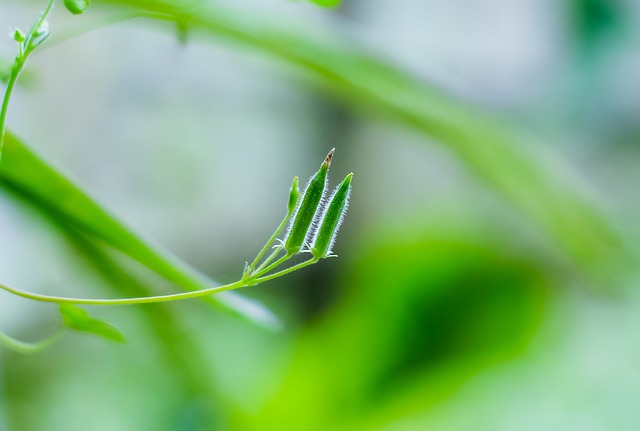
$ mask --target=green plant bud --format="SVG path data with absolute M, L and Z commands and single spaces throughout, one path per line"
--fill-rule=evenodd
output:
M 299 187 L 299 177 L 295 176 L 291 187 L 289 199 L 288 204 L 288 212 L 291 213 L 294 211 L 298 202 L 300 192 Z
M 26 36 L 25 35 L 21 30 L 16 28 L 13 32 L 11 36 L 13 40 L 19 43 L 21 43 L 25 41 L 26 40 Z
M 76 15 L 81 14 L 88 8 L 90 4 L 90 0 L 64 0 L 64 5 L 72 14 Z
M 353 173 L 350 173 L 335 190 L 332 195 L 327 206 L 320 217 L 319 225 L 314 237 L 312 249 L 312 253 L 315 258 L 323 258 L 330 255 L 338 231 L 348 207 L 348 202 L 350 194 Z
M 288 254 L 295 254 L 301 249 L 307 236 L 313 221 L 319 205 L 326 192 L 326 179 L 327 175 L 335 149 L 335 148 L 329 152 L 318 171 L 309 181 L 307 185 L 303 196 L 293 216 L 286 239 L 285 245 L 285 249 Z

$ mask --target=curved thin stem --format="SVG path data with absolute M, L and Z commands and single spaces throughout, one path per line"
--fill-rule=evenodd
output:
M 280 277 L 318 262 L 319 258 L 314 258 L 300 263 L 280 271 L 266 276 L 257 278 L 255 281 L 259 283 L 271 280 Z
M 38 43 L 34 43 L 34 38 L 41 27 L 47 18 L 52 9 L 55 0 L 49 0 L 47 5 L 44 11 L 40 15 L 36 21 L 32 26 L 29 31 L 26 37 L 24 44 L 25 48 L 22 54 L 23 59 L 26 59 L 31 52 L 37 47 Z
M 290 253 L 286 253 L 286 254 L 271 264 L 265 267 L 265 268 L 259 269 L 253 274 L 251 278 L 255 280 L 259 280 L 262 275 L 266 274 L 293 256 L 294 255 Z M 276 250 L 272 255 L 275 255 L 280 250 Z
M 313 258 L 270 275 L 262 276 L 259 274 L 228 284 L 200 290 L 173 294 L 142 297 L 107 299 L 97 299 L 64 297 L 40 294 L 25 291 L 0 283 L 0 289 L 24 298 L 44 302 L 62 304 L 105 305 L 128 305 L 167 302 L 197 298 L 207 296 L 218 293 L 258 284 L 283 276 L 297 270 L 318 262 L 320 258 Z M 261 274 L 265 274 L 292 256 L 287 254 L 261 272 Z
M 283 248 L 278 247 L 259 265 L 257 269 L 256 268 L 253 275 L 260 273 L 282 250 L 283 252 Z
M 288 211 L 286 215 L 281 222 L 267 242 L 257 256 L 248 268 L 247 267 L 248 273 L 252 271 L 269 248 L 286 225 L 288 220 L 292 213 L 291 211 Z M 264 265 L 268 263 L 277 254 L 278 250 L 277 250 L 262 264 Z M 260 270 L 262 266 L 258 269 Z
M 46 36 L 38 35 L 39 30 L 45 21 L 53 6 L 55 0 L 49 0 L 45 9 L 30 29 L 24 41 L 19 44 L 19 52 L 14 61 L 12 67 L 0 110 L 0 161 L 4 146 L 4 139 L 6 131 L 6 120 L 9 102 L 14 89 L 15 85 L 29 55 L 39 44 L 43 42 Z
M 1 109 L 0 110 L 0 158 L 1 158 L 4 145 L 4 140 L 6 129 L 6 119 L 9 102 L 19 74 L 23 67 L 24 63 L 19 57 L 17 57 L 14 64 L 11 69 L 9 80 L 6 87 Z
M 11 350 L 26 354 L 32 354 L 43 350 L 53 344 L 58 340 L 65 330 L 65 327 L 60 327 L 56 332 L 46 339 L 33 343 L 24 342 L 16 339 L 0 331 L 0 344 Z
M 111 299 L 92 299 L 63 297 L 39 294 L 28 292 L 2 284 L 0 284 L 0 289 L 7 291 L 21 297 L 38 301 L 45 302 L 63 304 L 106 305 L 126 305 L 152 303 L 166 302 L 196 298 L 239 288 L 252 284 L 246 281 L 239 281 L 233 283 L 201 290 L 173 294 L 143 297 Z

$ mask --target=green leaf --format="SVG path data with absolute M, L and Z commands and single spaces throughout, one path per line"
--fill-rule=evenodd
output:
M 45 213 L 71 225 L 90 237 L 99 239 L 132 258 L 163 277 L 186 290 L 198 290 L 218 285 L 181 261 L 176 257 L 151 245 L 107 212 L 72 182 L 47 163 L 32 152 L 11 133 L 7 133 L 0 171 L 0 186 L 10 188 L 29 201 Z M 278 319 L 260 303 L 241 297 L 238 293 L 224 292 L 204 299 L 218 305 L 265 327 L 278 327 Z
M 71 13 L 76 15 L 81 14 L 88 8 L 90 4 L 90 0 L 64 0 L 64 5 Z
M 71 304 L 61 304 L 59 310 L 63 317 L 64 324 L 71 329 L 78 331 L 91 333 L 118 342 L 125 342 L 125 339 L 118 329 L 103 321 L 90 316 L 87 311 Z

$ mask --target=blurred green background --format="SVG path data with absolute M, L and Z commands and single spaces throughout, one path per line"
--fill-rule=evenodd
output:
M 67 334 L 48 350 L 28 356 L 0 349 L 0 430 L 437 430 L 636 430 L 640 428 L 640 302 L 637 271 L 640 158 L 640 3 L 633 0 L 498 1 L 438 0 L 347 0 L 336 10 L 283 0 L 192 1 L 188 2 L 95 0 L 84 16 L 73 17 L 59 4 L 51 18 L 53 37 L 31 60 L 10 107 L 8 129 L 134 230 L 220 283 L 236 281 L 284 215 L 291 177 L 310 177 L 331 147 L 337 147 L 330 175 L 331 187 L 352 170 L 355 174 L 350 208 L 334 249 L 338 255 L 292 275 L 240 292 L 268 306 L 281 320 L 281 329 L 267 329 L 200 301 L 129 307 L 87 307 L 90 312 L 116 325 L 129 340 L 124 346 L 81 334 Z M 0 281 L 26 290 L 84 297 L 117 297 L 179 289 L 77 226 L 19 187 L 22 171 L 3 158 L 0 207 Z M 0 330 L 22 340 L 37 340 L 53 332 L 60 321 L 55 306 L 32 302 L 0 292 Z M 46 2 L 4 0 L 0 6 L 0 28 L 27 27 Z M 0 41 L 0 64 L 7 66 L 16 48 L 7 36 Z

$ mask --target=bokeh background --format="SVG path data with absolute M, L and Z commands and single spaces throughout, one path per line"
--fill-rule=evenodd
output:
M 46 350 L 33 356 L 0 350 L 0 430 L 435 430 L 581 430 L 637 430 L 640 426 L 640 322 L 637 267 L 640 166 L 640 3 L 634 0 L 395 0 L 345 0 L 341 7 L 328 10 L 301 1 L 255 0 L 180 2 L 95 0 L 84 16 L 71 16 L 60 4 L 51 16 L 53 37 L 30 62 L 10 107 L 8 128 L 134 230 L 220 283 L 239 278 L 245 261 L 251 261 L 283 215 L 292 176 L 310 177 L 331 147 L 337 148 L 329 179 L 334 187 L 348 172 L 355 172 L 350 208 L 331 259 L 281 279 L 241 291 L 266 305 L 280 318 L 280 329 L 264 328 L 196 300 L 166 305 L 86 308 L 120 328 L 129 342 L 120 344 L 72 332 Z M 141 286 L 160 293 L 179 290 L 104 244 L 67 233 L 52 216 L 3 181 L 0 199 L 0 281 L 26 290 L 89 297 L 128 296 Z M 61 322 L 55 307 L 0 293 L 0 331 L 31 342 L 51 334 Z M 45 1 L 2 0 L 0 28 L 28 27 Z M 131 18 L 140 11 L 201 17 L 178 26 L 169 19 Z M 0 41 L 0 59 L 5 67 L 16 49 L 7 36 Z

